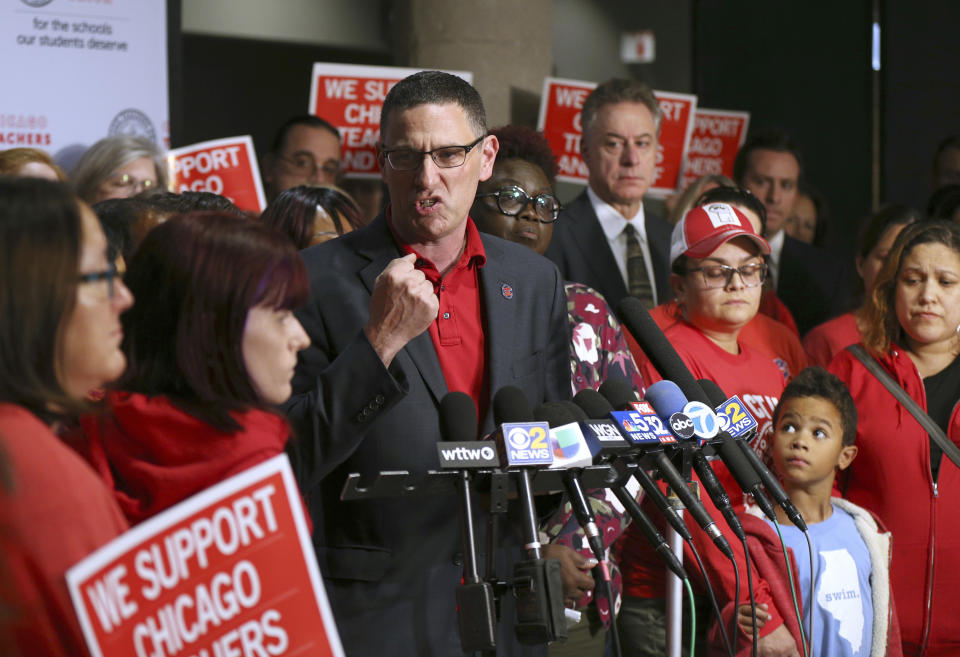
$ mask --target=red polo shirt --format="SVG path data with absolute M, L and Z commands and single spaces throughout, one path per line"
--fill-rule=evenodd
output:
M 388 207 L 387 218 L 391 232 L 405 254 L 414 253 L 417 257 L 415 266 L 432 283 L 439 302 L 438 318 L 428 328 L 449 391 L 460 391 L 472 396 L 480 418 L 484 418 L 489 402 L 489 392 L 485 384 L 487 379 L 483 309 L 478 274 L 486 259 L 482 241 L 473 221 L 468 217 L 466 224 L 466 245 L 457 263 L 443 278 L 435 264 L 401 241 L 393 229 L 391 214 Z

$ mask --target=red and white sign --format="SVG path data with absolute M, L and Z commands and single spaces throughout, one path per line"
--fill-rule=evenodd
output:
M 380 116 L 383 102 L 389 90 L 400 80 L 424 69 L 393 67 L 380 67 L 344 64 L 315 63 L 313 67 L 308 113 L 326 119 L 340 131 L 342 142 L 342 169 L 349 177 L 362 178 L 379 178 L 380 172 L 376 159 L 375 150 L 380 138 L 379 132 Z M 467 81 L 472 84 L 472 73 L 464 71 L 445 71 Z
M 555 78 L 545 78 L 544 83 L 538 125 L 548 140 L 558 160 L 558 180 L 577 183 L 586 183 L 588 177 L 587 170 L 580 156 L 580 141 L 582 133 L 581 110 L 587 95 L 596 87 L 596 83 Z M 673 193 L 677 186 L 686 147 L 693 129 L 693 122 L 697 99 L 695 95 L 658 91 L 654 91 L 663 115 L 660 133 L 654 182 L 647 191 L 649 195 L 662 197 Z
M 189 191 L 204 191 L 222 195 L 228 198 L 240 209 L 257 213 L 263 212 L 266 202 L 251 136 L 239 136 L 200 143 L 172 150 L 168 153 L 167 158 L 171 191 L 178 193 Z
M 696 108 L 694 129 L 687 152 L 683 170 L 681 190 L 703 175 L 722 174 L 732 178 L 734 162 L 737 152 L 744 142 L 749 123 L 749 112 Z
M 280 455 L 207 489 L 135 527 L 92 554 L 67 572 L 67 583 L 89 650 L 94 657 L 233 657 L 289 655 L 344 656 L 321 580 L 298 492 L 286 455 Z

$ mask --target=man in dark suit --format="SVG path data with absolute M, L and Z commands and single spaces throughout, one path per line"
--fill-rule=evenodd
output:
M 340 635 L 348 655 L 461 655 L 456 616 L 455 590 L 462 575 L 456 493 L 345 501 L 339 499 L 347 474 L 358 473 L 369 483 L 379 472 L 403 470 L 418 474 L 438 467 L 438 405 L 449 390 L 461 390 L 475 399 L 485 432 L 494 427 L 488 406 L 493 393 L 507 384 L 521 388 L 531 404 L 570 397 L 566 304 L 560 274 L 550 262 L 517 245 L 478 232 L 468 215 L 479 181 L 490 177 L 498 146 L 497 137 L 487 136 L 483 105 L 475 89 L 455 76 L 433 71 L 412 75 L 394 86 L 383 103 L 378 157 L 392 204 L 368 226 L 305 252 L 312 296 L 299 316 L 313 344 L 301 354 L 288 413 L 297 428 L 298 440 L 291 450 L 314 524 L 314 542 Z M 514 640 L 512 594 L 503 595 L 498 655 L 545 655 L 545 647 L 522 647 Z M 521 541 L 515 531 L 504 531 L 498 575 L 509 576 L 507 550 L 519 557 Z
M 653 92 L 644 84 L 635 80 L 612 79 L 597 86 L 584 102 L 581 117 L 583 132 L 580 146 L 583 159 L 588 169 L 588 188 L 562 211 L 545 255 L 555 262 L 566 280 L 585 284 L 599 291 L 614 309 L 627 294 L 639 297 L 648 308 L 673 298 L 669 283 L 669 248 L 671 225 L 645 208 L 642 201 L 654 177 L 659 132 L 662 114 Z
M 792 238 L 783 229 L 796 197 L 802 166 L 799 151 L 791 138 L 783 131 L 768 129 L 755 132 L 746 141 L 737 155 L 734 167 L 734 177 L 738 184 L 747 189 L 763 202 L 767 215 L 765 236 L 771 247 L 769 264 L 777 295 L 789 309 L 795 320 L 801 336 L 815 326 L 847 310 L 849 269 L 842 261 L 824 250 Z

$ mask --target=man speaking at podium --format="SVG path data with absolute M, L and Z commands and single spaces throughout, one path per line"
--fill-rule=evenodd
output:
M 566 306 L 561 277 L 554 266 L 528 249 L 478 232 L 468 215 L 479 181 L 489 178 L 498 148 L 497 137 L 488 136 L 483 104 L 476 90 L 458 77 L 430 70 L 403 79 L 388 94 L 382 107 L 378 160 L 392 203 L 369 226 L 303 252 L 310 278 L 311 297 L 299 317 L 313 344 L 301 353 L 287 410 L 299 437 L 291 449 L 314 525 L 314 545 L 347 655 L 461 655 L 454 594 L 461 575 L 457 494 L 340 501 L 346 475 L 359 472 L 367 484 L 380 472 L 403 470 L 416 473 L 438 468 L 438 404 L 448 391 L 460 390 L 475 399 L 484 433 L 494 427 L 489 407 L 493 392 L 508 384 L 522 388 L 532 405 L 570 397 Z M 520 647 L 513 638 L 513 607 L 505 594 L 498 643 L 499 655 L 545 654 L 545 648 Z M 516 543 L 518 532 L 505 528 L 503 542 Z

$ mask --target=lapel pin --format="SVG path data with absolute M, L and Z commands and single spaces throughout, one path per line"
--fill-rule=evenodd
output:
M 506 299 L 512 299 L 514 295 L 514 291 L 511 285 L 505 283 L 501 283 L 501 292 L 502 296 Z

